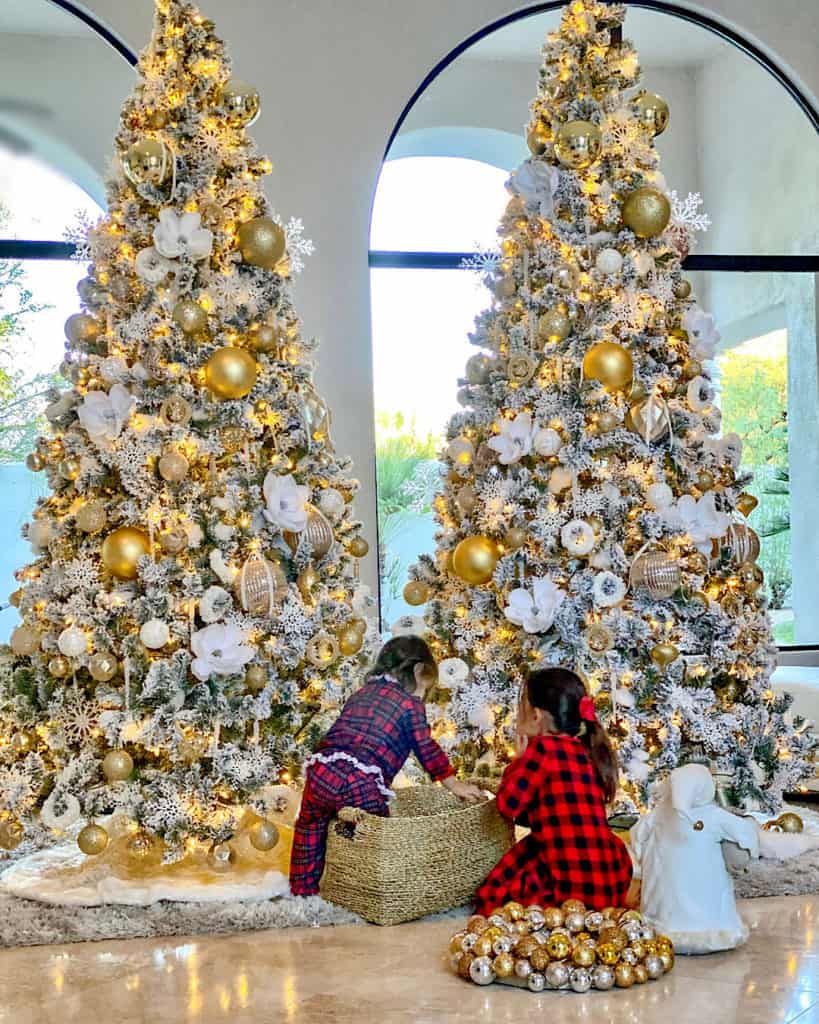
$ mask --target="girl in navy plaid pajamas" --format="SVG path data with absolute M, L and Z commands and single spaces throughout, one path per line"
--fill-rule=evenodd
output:
M 382 816 L 388 816 L 389 785 L 410 754 L 414 752 L 425 771 L 457 796 L 470 801 L 482 798 L 479 788 L 456 780 L 447 756 L 431 736 L 422 698 L 437 679 L 437 666 L 428 645 L 421 639 L 413 636 L 392 639 L 383 648 L 364 685 L 347 702 L 341 714 L 306 764 L 306 782 L 295 830 L 290 869 L 291 893 L 306 896 L 318 893 L 324 865 L 328 826 L 341 807 L 354 806 Z
M 518 756 L 505 770 L 496 802 L 502 815 L 532 830 L 501 859 L 476 893 L 477 912 L 487 915 L 508 901 L 545 906 L 559 904 L 569 898 L 582 900 L 591 909 L 625 905 L 632 876 L 631 860 L 625 845 L 607 826 L 606 804 L 616 795 L 618 772 L 616 758 L 605 730 L 597 721 L 594 704 L 578 675 L 563 669 L 548 669 L 532 673 L 524 687 L 518 711 Z

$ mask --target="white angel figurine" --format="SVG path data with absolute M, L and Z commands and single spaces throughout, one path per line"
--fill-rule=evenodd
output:
M 659 931 L 669 936 L 679 953 L 705 953 L 735 948 L 746 941 L 749 931 L 737 912 L 733 883 L 726 866 L 721 843 L 727 840 L 748 851 L 752 859 L 759 856 L 759 826 L 753 819 L 741 817 L 719 807 L 715 801 L 715 785 L 707 766 L 691 764 L 673 770 L 656 807 L 635 825 L 630 834 L 632 854 L 639 867 L 642 879 L 641 910 L 647 921 Z

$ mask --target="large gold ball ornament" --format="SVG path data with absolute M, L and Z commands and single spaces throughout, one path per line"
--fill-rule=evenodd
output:
M 498 561 L 498 552 L 497 545 L 487 537 L 477 535 L 465 538 L 456 546 L 453 556 L 453 570 L 463 581 L 471 585 L 480 585 L 489 582 L 493 577 Z
M 362 648 L 364 637 L 362 633 L 352 625 L 348 624 L 343 629 L 339 631 L 337 638 L 341 655 L 345 657 L 351 657 L 357 654 Z
M 273 823 L 265 819 L 260 819 L 253 824 L 249 831 L 249 836 L 250 842 L 253 848 L 261 852 L 265 852 L 274 848 L 279 843 L 279 831 Z
M 661 234 L 665 229 L 670 219 L 671 213 L 670 203 L 666 195 L 656 189 L 649 187 L 642 187 L 629 194 L 622 207 L 622 222 L 640 238 L 652 238 Z
M 101 854 L 107 848 L 109 840 L 109 836 L 106 830 L 101 826 L 94 824 L 87 824 L 80 832 L 77 838 L 77 843 L 81 851 L 88 856 L 95 856 Z
M 255 385 L 257 377 L 257 366 L 255 358 L 245 349 L 229 346 L 216 350 L 206 363 L 204 369 L 206 386 L 218 400 L 233 400 L 242 398 L 251 392 Z
M 204 330 L 208 322 L 208 315 L 205 309 L 197 302 L 191 299 L 181 299 L 174 307 L 172 315 L 174 321 L 186 335 L 195 335 Z
M 168 450 L 160 458 L 158 464 L 159 473 L 163 480 L 167 482 L 181 482 L 187 477 L 190 467 L 189 463 L 186 457 L 179 452 L 172 450 Z
M 538 335 L 542 342 L 557 343 L 565 339 L 571 334 L 572 324 L 567 312 L 559 308 L 553 308 L 542 314 L 538 321 Z
M 217 102 L 224 112 L 227 123 L 233 128 L 243 128 L 251 126 L 258 118 L 260 111 L 260 95 L 255 87 L 238 79 L 230 78 L 221 88 L 218 93 Z
M 81 466 L 80 459 L 74 456 L 68 456 L 59 463 L 58 469 L 61 477 L 68 481 L 74 481 L 79 477 L 81 470 Z
M 149 555 L 151 551 L 149 536 L 144 532 L 134 527 L 121 527 L 108 535 L 103 543 L 101 551 L 102 560 L 105 568 L 115 576 L 122 579 L 135 579 L 138 574 L 138 562 L 140 558 Z
M 369 553 L 369 543 L 362 537 L 355 537 L 350 543 L 348 547 L 350 554 L 357 558 L 363 558 Z
M 306 658 L 317 668 L 326 668 L 338 658 L 340 652 L 339 645 L 335 638 L 325 634 L 321 634 L 311 639 L 306 648 Z
M 677 299 L 682 300 L 688 299 L 692 292 L 692 286 L 690 282 L 684 279 L 681 279 L 673 285 L 673 294 Z
M 582 366 L 584 376 L 588 379 L 597 380 L 610 390 L 625 390 L 632 380 L 633 372 L 633 361 L 630 352 L 622 346 L 614 342 L 599 342 L 591 347 L 585 355 Z
M 264 689 L 268 681 L 268 673 L 264 666 L 259 664 L 253 664 L 248 667 L 245 674 L 245 684 L 250 692 L 255 693 L 259 692 Z
M 334 539 L 334 533 L 331 525 L 324 515 L 312 504 L 307 504 L 308 521 L 305 530 L 300 533 L 285 532 L 283 536 L 290 549 L 295 553 L 302 541 L 307 547 L 314 557 L 321 558 L 327 554 L 332 546 Z
M 91 534 L 99 532 L 106 525 L 107 519 L 107 515 L 105 506 L 103 502 L 97 500 L 93 500 L 88 502 L 77 510 L 75 517 L 77 528 L 83 532 Z
M 424 604 L 428 601 L 430 594 L 430 590 L 426 583 L 416 580 L 411 580 L 405 586 L 403 592 L 403 597 L 406 603 L 412 606 L 419 606 Z
M 283 228 L 268 217 L 259 217 L 246 222 L 240 226 L 238 233 L 239 246 L 244 262 L 254 266 L 272 270 L 284 257 L 286 250 L 286 237 Z
M 73 345 L 79 345 L 94 341 L 100 334 L 100 324 L 93 316 L 80 313 L 69 317 L 65 324 L 65 334 L 68 341 Z
M 532 125 L 528 129 L 526 141 L 530 152 L 535 156 L 541 156 L 546 150 L 553 137 L 551 129 L 544 121 L 538 120 Z
M 785 812 L 777 819 L 777 823 L 783 832 L 790 833 L 801 833 L 804 829 L 804 823 L 801 817 L 797 814 L 793 812 Z
M 25 657 L 30 656 L 40 649 L 41 638 L 40 633 L 35 629 L 28 625 L 23 624 L 16 627 L 12 633 L 10 639 L 10 645 L 14 654 L 20 657 Z
M 677 647 L 670 643 L 659 643 L 651 651 L 651 660 L 661 668 L 665 668 L 676 660 L 679 656 L 679 651 Z
M 282 342 L 282 338 L 280 330 L 275 326 L 268 324 L 256 324 L 251 327 L 248 333 L 247 340 L 249 347 L 255 351 L 265 353 L 269 353 L 277 351 Z
M 116 749 L 108 752 L 103 761 L 102 769 L 106 780 L 110 782 L 123 781 L 129 778 L 133 770 L 134 766 L 133 760 L 130 754 L 124 749 Z
M 581 120 L 575 120 L 564 124 L 559 128 L 555 138 L 554 149 L 557 157 L 561 164 L 572 169 L 582 169 L 591 165 L 600 155 L 602 148 L 602 136 L 599 128 L 590 122 Z
M 655 137 L 663 133 L 668 125 L 670 117 L 670 111 L 667 103 L 661 96 L 648 92 L 641 92 L 634 101 L 641 124 Z
M 122 157 L 122 166 L 125 177 L 135 188 L 143 185 L 160 186 L 168 180 L 171 174 L 173 162 L 173 155 L 165 144 L 157 139 L 145 138 L 133 144 Z
M 90 658 L 88 668 L 89 673 L 96 682 L 108 682 L 117 674 L 118 668 L 118 663 L 116 658 L 108 651 L 99 651 Z

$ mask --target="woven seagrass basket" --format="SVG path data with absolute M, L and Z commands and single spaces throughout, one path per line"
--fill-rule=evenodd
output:
M 356 808 L 343 808 L 330 829 L 321 894 L 328 900 L 353 911 L 372 923 L 390 926 L 468 903 L 485 877 L 514 841 L 514 826 L 500 816 L 493 797 L 477 804 L 465 804 L 441 787 L 429 784 L 399 789 L 390 807 L 390 817 L 378 817 Z M 485 789 L 495 788 L 483 778 L 478 784 Z

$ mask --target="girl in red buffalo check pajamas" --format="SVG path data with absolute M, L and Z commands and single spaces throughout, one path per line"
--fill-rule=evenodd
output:
M 446 754 L 431 736 L 422 698 L 437 679 L 437 667 L 431 651 L 422 639 L 412 636 L 392 639 L 385 645 L 364 685 L 346 702 L 343 711 L 306 764 L 306 783 L 295 829 L 290 868 L 290 882 L 292 895 L 306 896 L 318 893 L 324 866 L 328 826 L 341 807 L 359 807 L 375 815 L 388 816 L 389 785 L 413 751 L 426 772 L 461 799 L 480 800 L 479 788 L 456 780 Z
M 579 677 L 564 669 L 549 669 L 532 673 L 524 687 L 518 711 L 518 757 L 506 768 L 497 797 L 497 807 L 504 816 L 532 830 L 499 861 L 476 894 L 477 913 L 488 915 L 508 901 L 545 906 L 560 904 L 567 899 L 577 899 L 594 909 L 625 905 L 632 876 L 631 860 L 625 845 L 607 826 L 606 803 L 615 796 L 618 773 L 616 759 L 606 732 L 597 720 L 593 702 Z

